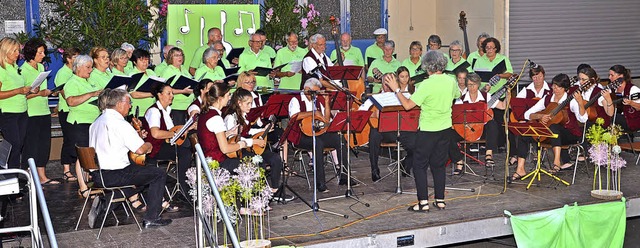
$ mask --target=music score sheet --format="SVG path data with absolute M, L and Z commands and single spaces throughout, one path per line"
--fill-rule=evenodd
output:
M 395 93 L 391 92 L 383 92 L 385 93 L 375 94 L 370 96 L 371 99 L 374 104 L 375 105 L 380 109 L 391 106 L 400 106 L 402 105 Z M 408 99 L 411 96 L 410 93 L 406 92 L 402 94 Z

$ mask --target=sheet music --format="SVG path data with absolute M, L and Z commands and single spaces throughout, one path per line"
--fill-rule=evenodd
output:
M 291 66 L 290 70 L 289 71 L 296 73 L 302 70 L 302 61 L 293 61 L 289 63 Z
M 345 59 L 343 62 L 344 66 L 355 65 L 355 62 L 353 60 Z
M 170 139 L 170 143 L 171 145 L 175 145 L 176 142 L 186 131 L 194 122 L 194 118 L 192 117 L 193 118 L 189 118 L 182 128 L 176 132 L 176 134 Z
M 385 93 L 375 94 L 370 96 L 370 97 L 375 104 L 379 107 L 397 106 L 401 106 L 402 104 L 401 103 L 395 94 L 396 93 L 390 92 L 383 92 Z M 408 99 L 411 96 L 410 93 L 406 92 L 402 94 Z
M 166 82 L 166 79 L 164 78 L 159 77 L 155 76 L 149 76 L 150 79 L 161 82 Z
M 34 81 L 31 86 L 31 89 L 32 91 L 40 87 L 40 86 L 46 79 L 50 73 L 52 71 L 44 71 L 39 74 Z

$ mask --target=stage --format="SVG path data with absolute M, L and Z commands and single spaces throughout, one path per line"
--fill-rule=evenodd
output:
M 321 213 L 309 213 L 283 220 L 283 216 L 309 209 L 299 199 L 284 205 L 271 203 L 273 209 L 268 215 L 270 226 L 269 238 L 274 246 L 283 245 L 314 247 L 399 247 L 398 242 L 412 243 L 417 247 L 458 244 L 478 239 L 477 248 L 491 238 L 508 236 L 500 239 L 505 246 L 514 245 L 508 220 L 502 213 L 506 209 L 515 215 L 548 210 L 576 202 L 581 205 L 603 202 L 590 196 L 593 180 L 593 167 L 585 168 L 583 163 L 579 164 L 575 185 L 564 186 L 543 175 L 540 185 L 535 183 L 528 191 L 523 181 L 509 185 L 503 194 L 504 153 L 496 154 L 495 180 L 483 178 L 486 169 L 476 164 L 469 165 L 479 175 L 447 176 L 446 210 L 439 210 L 432 207 L 429 213 L 410 213 L 406 209 L 417 201 L 414 194 L 396 194 L 396 179 L 395 174 L 378 183 L 371 183 L 368 154 L 360 152 L 357 158 L 351 156 L 355 176 L 365 183 L 353 189 L 360 200 L 371 205 L 369 207 L 347 198 L 343 198 L 320 202 L 320 208 L 348 215 L 348 218 Z M 95 239 L 99 229 L 89 229 L 85 215 L 78 231 L 73 230 L 84 201 L 77 194 L 77 183 L 63 183 L 59 185 L 49 185 L 44 188 L 58 242 L 60 247 L 139 247 L 144 246 L 167 247 L 194 247 L 193 209 L 180 197 L 176 204 L 182 209 L 177 213 L 164 213 L 164 217 L 171 218 L 175 221 L 166 227 L 138 230 L 132 219 L 127 219 L 121 209 L 116 210 L 121 225 L 117 227 L 111 215 L 100 238 Z M 633 180 L 640 176 L 640 166 L 634 165 L 635 157 L 630 153 L 622 153 L 628 163 L 622 174 L 622 190 L 628 202 L 627 217 L 640 216 L 640 180 Z M 27 201 L 12 203 L 4 222 L 5 226 L 22 225 L 28 220 Z M 312 195 L 305 179 L 291 176 L 288 183 L 308 201 Z M 346 186 L 338 186 L 335 179 L 328 183 L 329 193 L 318 193 L 319 198 L 344 195 Z M 637 223 L 628 222 L 625 244 L 639 244 L 638 235 L 631 235 Z M 15 241 L 5 241 L 6 246 L 29 245 L 28 234 L 22 233 Z M 59 162 L 53 160 L 47 169 L 48 176 L 54 177 L 62 172 Z M 413 178 L 402 178 L 402 189 L 407 192 L 414 191 Z M 380 158 L 381 175 L 387 174 L 388 159 Z M 570 182 L 573 170 L 557 173 L 560 177 Z M 332 168 L 326 167 L 327 178 L 334 173 Z M 465 191 L 454 190 L 454 186 Z M 40 228 L 45 235 L 43 224 Z M 492 247 L 499 244 L 491 243 Z

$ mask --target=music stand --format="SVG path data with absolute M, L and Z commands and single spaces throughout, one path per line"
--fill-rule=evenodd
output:
M 410 110 L 406 110 L 401 106 L 389 106 L 387 107 L 383 107 L 380 111 L 378 130 L 381 133 L 395 131 L 397 135 L 396 140 L 397 148 L 396 146 L 397 153 L 396 168 L 380 179 L 376 183 L 381 181 L 385 178 L 395 173 L 397 174 L 397 185 L 395 194 L 400 194 L 407 193 L 416 194 L 413 192 L 403 192 L 401 184 L 401 173 L 409 174 L 402 169 L 400 150 L 401 144 L 399 137 L 401 131 L 413 132 L 417 133 L 420 115 L 420 108 L 415 108 Z
M 350 111 L 348 107 L 346 112 L 339 112 L 333 119 L 327 131 L 328 132 L 346 132 L 349 140 L 350 132 L 362 132 L 364 128 L 367 124 L 372 111 L 362 110 L 349 113 Z M 368 207 L 370 206 L 369 204 L 361 201 L 354 194 L 350 182 L 351 178 L 350 161 L 350 147 L 348 142 L 347 147 L 347 160 L 345 168 L 347 172 L 347 189 L 344 196 L 339 196 L 321 199 L 320 201 L 342 198 L 343 197 L 352 199 Z M 340 174 L 344 173 L 342 168 Z
M 541 168 L 541 152 L 542 148 L 540 144 L 541 142 L 541 138 L 557 138 L 558 135 L 553 133 L 547 126 L 541 123 L 533 122 L 528 123 L 509 123 L 509 130 L 513 133 L 520 136 L 527 137 L 532 137 L 537 143 L 538 147 L 537 156 L 537 160 L 536 169 L 523 177 L 519 179 L 524 180 L 527 178 L 532 177 L 526 188 L 528 190 L 536 178 L 539 182 L 541 179 L 541 174 L 545 174 L 553 179 L 558 181 L 568 186 L 571 184 Z
M 267 102 L 264 106 L 265 106 L 264 112 L 262 114 L 263 117 L 268 117 L 274 115 L 277 117 L 284 117 L 288 116 L 288 107 L 289 103 L 294 96 L 293 94 L 275 94 L 270 96 Z
M 469 123 L 485 123 L 485 114 L 487 110 L 487 105 L 483 102 L 479 102 L 473 103 L 456 104 L 452 106 L 452 124 L 460 124 L 464 125 L 463 132 L 462 134 L 459 133 L 465 141 L 475 141 L 479 139 L 481 135 L 478 136 L 478 139 L 474 140 L 467 136 L 471 135 L 471 133 L 467 133 Z M 472 175 L 478 176 L 469 166 L 467 163 L 467 158 L 470 158 L 485 167 L 485 178 L 487 175 L 487 170 L 485 162 L 480 161 L 467 153 L 467 142 L 464 142 L 463 148 L 465 152 L 461 152 L 464 154 L 464 174 L 468 168 Z M 475 132 L 475 130 L 471 130 L 469 131 Z M 492 169 L 492 176 L 493 174 L 493 167 Z
M 317 212 L 323 212 L 325 213 L 343 217 L 348 219 L 348 215 L 344 214 L 341 214 L 323 209 L 320 208 L 317 197 L 317 165 L 316 161 L 319 154 L 314 154 L 312 160 L 314 175 L 313 196 L 311 204 L 305 201 L 303 198 L 296 194 L 296 196 L 302 200 L 309 208 L 309 209 L 287 216 L 283 216 L 283 219 L 288 219 L 289 217 L 293 217 L 307 213 L 312 212 L 315 214 Z M 302 134 L 302 131 L 294 127 L 299 127 L 300 120 L 297 120 L 297 118 L 292 118 L 294 122 L 292 126 L 291 120 L 287 128 L 291 130 L 287 132 L 287 135 L 283 135 L 277 144 L 282 144 L 283 138 L 291 141 L 293 140 L 287 136 L 298 135 L 297 136 L 298 141 Z M 315 123 L 315 118 L 317 109 L 316 108 L 317 97 L 318 91 L 308 91 L 309 94 L 311 94 L 312 104 L 312 118 L 313 118 L 311 123 Z M 316 128 L 312 126 L 312 150 L 315 151 L 316 149 Z M 290 187 L 287 186 L 288 189 L 293 192 Z M 296 131 L 298 131 L 296 135 Z
M 331 100 L 330 106 L 331 110 L 347 111 L 348 109 L 347 102 L 349 101 L 348 98 L 349 97 L 345 91 L 332 91 L 329 93 Z M 346 91 L 349 92 L 352 96 L 356 92 Z

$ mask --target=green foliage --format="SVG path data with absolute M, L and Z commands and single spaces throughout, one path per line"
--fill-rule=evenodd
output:
M 603 128 L 604 120 L 601 118 L 597 118 L 596 123 L 589 128 L 586 133 L 586 137 L 588 141 L 592 144 L 598 144 L 603 142 L 609 145 L 617 145 L 618 138 L 621 133 L 620 127 L 614 124 L 610 125 L 607 129 Z
M 274 47 L 281 47 L 286 46 L 286 42 L 285 37 L 288 32 L 293 32 L 297 33 L 299 37 L 298 41 L 300 46 L 306 47 L 306 40 L 310 36 L 317 33 L 320 26 L 324 21 L 320 16 L 320 13 L 315 8 L 313 4 L 305 5 L 298 5 L 297 1 L 287 0 L 265 0 L 261 7 L 262 27 L 267 34 L 267 40 L 269 44 Z
M 152 48 L 166 27 L 166 8 L 167 0 L 151 0 L 151 5 L 147 6 L 146 1 L 136 0 L 92 0 L 88 1 L 76 0 L 45 0 L 54 5 L 53 10 L 58 17 L 50 17 L 44 22 L 34 28 L 36 34 L 56 47 L 64 48 L 69 47 L 76 47 L 87 53 L 93 46 L 102 46 L 110 49 L 117 47 L 126 42 L 136 45 L 141 41 L 145 44 L 143 48 Z

